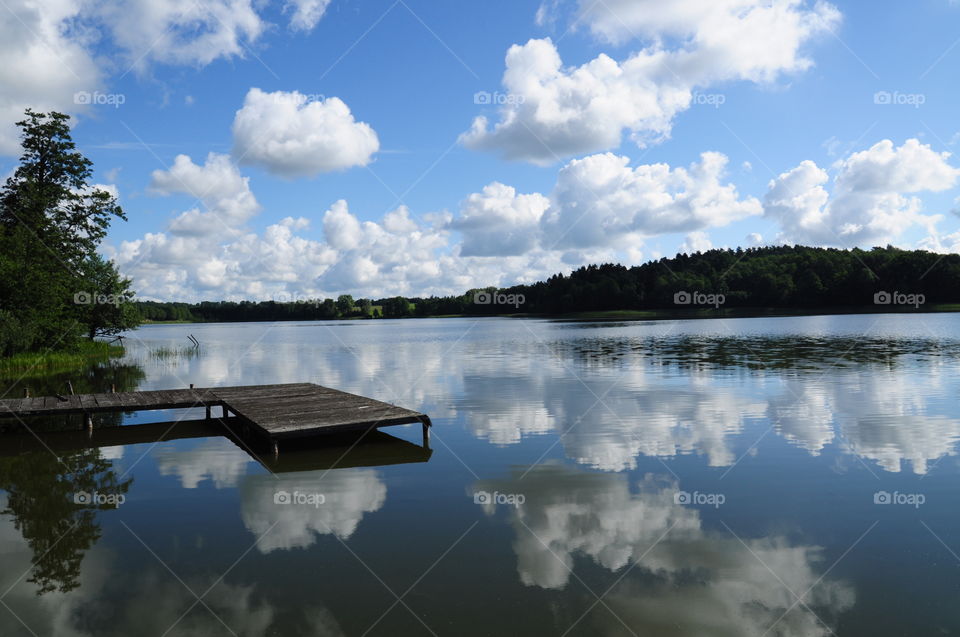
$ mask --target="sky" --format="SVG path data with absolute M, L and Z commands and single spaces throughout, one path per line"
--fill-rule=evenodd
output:
M 281 0 L 0 0 L 0 176 L 10 175 L 19 156 L 16 123 L 27 107 L 69 113 L 77 146 L 95 165 L 94 182 L 116 194 L 129 220 L 115 222 L 102 247 L 143 299 L 190 301 L 232 299 L 278 300 L 459 294 L 475 287 L 537 281 L 590 263 L 619 262 L 627 265 L 714 248 L 788 244 L 867 248 L 886 245 L 946 252 L 960 251 L 957 94 L 960 57 L 960 3 L 947 0 L 886 1 L 724 0 Z

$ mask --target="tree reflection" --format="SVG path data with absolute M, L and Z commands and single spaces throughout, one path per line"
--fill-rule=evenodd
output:
M 0 377 L 0 386 L 3 390 L 0 394 L 0 398 L 18 398 L 23 396 L 25 389 L 29 388 L 31 396 L 49 396 L 69 393 L 68 382 L 72 385 L 75 394 L 101 393 L 109 392 L 112 388 L 119 392 L 136 390 L 146 376 L 144 369 L 140 365 L 111 361 L 70 372 L 8 378 Z M 82 415 L 75 414 L 52 417 L 31 418 L 27 423 L 32 431 L 47 431 L 80 426 L 82 422 Z M 119 426 L 123 417 L 122 412 L 106 412 L 96 414 L 97 426 Z M 23 428 L 19 420 L 6 418 L 0 421 L 0 430 Z
M 0 512 L 13 518 L 15 528 L 20 532 L 33 553 L 33 569 L 28 581 L 36 584 L 38 595 L 56 591 L 67 592 L 77 588 L 81 564 L 85 553 L 100 538 L 101 530 L 96 521 L 96 510 L 113 508 L 113 504 L 97 504 L 88 498 L 79 498 L 83 503 L 77 503 L 77 494 L 126 495 L 133 478 L 120 482 L 110 463 L 96 448 L 69 452 L 59 458 L 48 452 L 38 452 L 0 459 L 0 488 L 8 492 L 7 508 Z

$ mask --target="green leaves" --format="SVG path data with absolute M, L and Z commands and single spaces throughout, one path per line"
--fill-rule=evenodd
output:
M 19 122 L 23 151 L 18 168 L 0 189 L 0 308 L 5 314 L 0 326 L 0 355 L 47 348 L 67 349 L 82 336 L 109 335 L 136 325 L 137 321 L 128 280 L 122 279 L 113 264 L 98 255 L 97 250 L 114 218 L 126 218 L 112 193 L 91 186 L 92 162 L 77 151 L 70 135 L 69 117 L 61 113 L 38 113 L 28 109 L 24 120 Z M 86 294 L 112 299 L 110 303 L 78 307 L 77 296 Z

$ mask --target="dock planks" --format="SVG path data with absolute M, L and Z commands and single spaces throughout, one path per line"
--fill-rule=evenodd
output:
M 259 435 L 275 443 L 279 440 L 421 422 L 426 440 L 430 419 L 424 414 L 369 398 L 310 383 L 294 383 L 214 388 L 199 388 L 74 395 L 61 398 L 51 396 L 0 400 L 0 417 L 46 416 L 151 410 L 220 406 L 237 418 Z

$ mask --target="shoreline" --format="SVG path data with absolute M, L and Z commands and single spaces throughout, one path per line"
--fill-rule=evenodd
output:
M 797 308 L 753 308 L 749 307 L 712 309 L 711 308 L 585 311 L 554 314 L 536 313 L 468 314 L 455 314 L 377 318 L 359 316 L 322 319 L 306 319 L 302 318 L 237 321 L 189 321 L 181 320 L 159 321 L 144 320 L 141 326 L 158 325 L 186 325 L 288 322 L 411 320 L 458 318 L 522 318 L 579 321 L 610 321 L 614 320 L 637 321 L 660 320 L 690 320 L 720 318 L 748 318 L 864 314 L 930 314 L 960 312 L 960 304 L 940 304 L 916 308 L 909 306 L 860 306 Z

